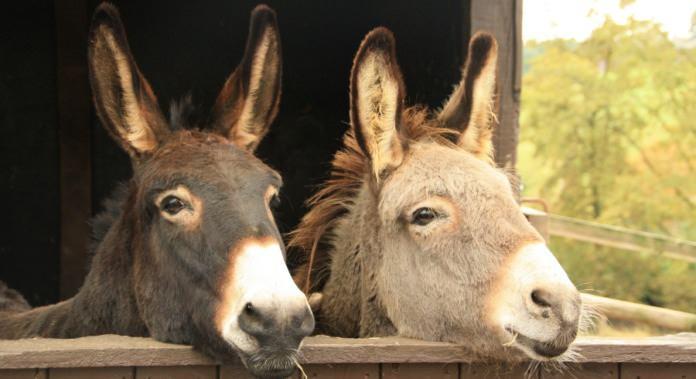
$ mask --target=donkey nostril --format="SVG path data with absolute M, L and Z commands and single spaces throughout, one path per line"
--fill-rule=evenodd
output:
M 531 296 L 532 301 L 536 304 L 542 307 L 550 307 L 551 305 L 551 296 L 547 291 L 539 289 L 532 291 Z
M 243 312 L 249 315 L 253 315 L 257 312 L 256 311 L 253 305 L 249 302 L 248 301 L 245 305 Z

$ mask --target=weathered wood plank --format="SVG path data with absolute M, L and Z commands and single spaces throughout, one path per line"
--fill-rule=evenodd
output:
M 675 335 L 659 337 L 639 338 L 615 338 L 589 337 L 581 338 L 574 344 L 581 355 L 577 363 L 592 362 L 639 362 L 646 363 L 677 362 L 692 363 L 696 362 L 696 333 L 680 333 Z
M 219 379 L 255 379 L 247 370 L 241 363 L 236 365 L 224 365 L 220 367 L 219 372 Z
M 0 379 L 47 379 L 47 370 L 41 369 L 22 369 L 18 370 L 0 370 Z
M 499 364 L 489 364 L 476 363 L 472 364 L 460 364 L 460 379 L 538 379 L 538 374 L 537 373 L 527 376 L 526 371 L 529 364 L 519 364 L 515 365 Z
M 100 367 L 98 368 L 57 368 L 49 370 L 49 378 L 52 379 L 134 379 L 134 369 L 129 367 Z
M 614 299 L 583 293 L 582 298 L 583 303 L 590 304 L 602 314 L 611 320 L 618 320 L 644 323 L 658 327 L 678 331 L 696 331 L 696 314 L 689 313 L 670 309 L 657 307 Z
M 379 379 L 380 368 L 378 364 L 308 364 L 303 366 L 305 373 L 309 379 Z M 301 373 L 298 373 L 297 378 L 302 379 Z
M 551 236 L 558 236 L 626 250 L 639 252 L 660 253 L 669 257 L 696 263 L 696 242 L 679 239 L 659 234 L 640 231 L 571 218 L 553 214 L 549 214 L 549 232 Z
M 159 367 L 155 366 L 149 367 L 136 367 L 136 379 L 216 379 L 218 378 L 216 366 L 211 366 L 198 365 L 194 366 L 169 366 Z
M 415 340 L 411 339 L 395 337 L 357 339 L 322 336 L 314 336 L 304 341 L 301 353 L 301 362 L 312 363 L 396 363 L 402 362 L 419 363 L 446 363 L 464 361 L 472 359 L 466 348 L 454 344 Z
M 383 363 L 381 366 L 381 379 L 459 379 L 459 365 L 455 363 L 451 363 L 447 364 L 443 363 Z
M 0 369 L 96 367 L 148 366 L 175 366 L 216 365 L 213 361 L 194 350 L 189 346 L 164 343 L 145 338 L 106 335 L 67 340 L 53 339 L 30 339 L 11 341 L 0 341 Z M 360 339 L 346 339 L 321 336 L 307 338 L 301 352 L 301 364 L 377 363 L 442 363 L 477 362 L 464 346 L 447 343 L 430 342 L 396 337 Z M 673 362 L 696 363 L 696 333 L 682 333 L 676 335 L 660 337 L 622 339 L 618 338 L 581 337 L 574 344 L 576 350 L 581 354 L 578 363 L 592 362 L 601 363 L 627 362 L 646 363 L 662 363 Z
M 672 378 L 677 379 L 696 379 L 696 364 L 692 363 L 685 364 L 665 363 L 641 364 L 643 363 L 627 363 L 621 365 L 621 379 L 668 379 Z
M 619 364 L 615 363 L 591 363 L 577 364 L 571 363 L 560 369 L 549 368 L 543 369 L 540 373 L 542 379 L 564 379 L 568 378 L 581 379 L 619 379 Z
M 88 29 L 88 15 L 89 11 L 86 0 L 61 1 L 55 0 L 54 4 L 56 24 L 57 62 L 57 89 L 59 132 L 60 202 L 60 292 L 61 298 L 68 298 L 75 294 L 82 284 L 87 270 L 87 249 L 89 245 L 90 230 L 87 222 L 91 216 L 90 114 L 91 102 L 88 80 L 86 36 Z
M 549 242 L 549 223 L 548 214 L 544 212 L 531 208 L 522 206 L 523 213 L 530 223 L 539 233 L 543 237 L 545 241 Z
M 29 339 L 9 341 L 0 341 L 0 368 L 54 368 L 122 366 L 175 365 L 207 365 L 214 364 L 210 359 L 195 351 L 189 346 L 162 343 L 148 338 L 129 337 L 113 335 L 104 335 L 69 339 Z

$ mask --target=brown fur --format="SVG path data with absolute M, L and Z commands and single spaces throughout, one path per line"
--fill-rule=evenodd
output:
M 60 303 L 25 311 L 16 297 L 11 305 L 14 312 L 0 312 L 0 338 L 11 339 L 34 337 L 70 338 L 106 333 L 136 336 L 149 336 L 162 341 L 192 345 L 219 361 L 230 361 L 238 354 L 255 376 L 288 376 L 295 369 L 296 351 L 303 337 L 311 332 L 314 322 L 306 300 L 290 279 L 282 254 L 282 240 L 269 209 L 268 188 L 278 191 L 282 183 L 280 176 L 251 153 L 268 130 L 279 105 L 281 68 L 279 38 L 274 11 L 262 5 L 253 10 L 245 58 L 226 84 L 237 92 L 221 91 L 222 103 L 241 104 L 242 110 L 237 112 L 236 106 L 217 108 L 211 122 L 214 131 L 174 129 L 167 125 L 151 89 L 132 57 L 118 11 L 105 2 L 97 8 L 93 18 L 88 52 L 91 83 L 96 111 L 103 126 L 130 156 L 134 174 L 125 187 L 119 190 L 119 200 L 110 204 L 111 212 L 97 219 L 98 240 L 92 264 L 83 286 L 76 296 Z M 243 263 L 232 251 L 243 248 L 249 239 L 267 241 L 274 250 L 273 260 L 248 252 Z M 286 276 L 285 286 L 267 287 L 250 282 L 268 272 Z M 220 314 L 235 323 L 219 325 Z M 244 270 L 244 278 L 228 276 L 234 271 Z M 7 298 L 14 295 L 0 286 Z M 0 292 L 0 311 L 4 301 Z

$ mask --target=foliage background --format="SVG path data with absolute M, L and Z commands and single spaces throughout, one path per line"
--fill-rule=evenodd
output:
M 696 241 L 696 13 L 691 39 L 674 43 L 655 23 L 631 19 L 625 24 L 618 24 L 609 18 L 584 41 L 558 39 L 541 42 L 530 41 L 525 44 L 518 170 L 523 180 L 525 196 L 539 196 L 548 201 L 553 213 Z M 579 289 L 601 295 L 696 313 L 696 264 L 659 257 L 653 254 L 638 254 L 555 237 L 551 242 L 552 249 Z

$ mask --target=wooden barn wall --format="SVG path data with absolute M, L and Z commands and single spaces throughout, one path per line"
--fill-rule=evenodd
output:
M 3 218 L 0 240 L 0 279 L 26 294 L 29 301 L 36 305 L 56 300 L 58 293 L 59 199 L 59 170 L 58 153 L 55 28 L 53 3 L 49 1 L 29 0 L 3 3 L 0 13 L 0 126 L 2 133 L 0 140 L 0 196 L 2 200 Z
M 87 266 L 88 216 L 100 211 L 115 184 L 130 177 L 129 159 L 108 137 L 94 116 L 86 86 L 86 62 L 79 63 L 84 52 L 88 19 L 98 0 L 83 0 L 71 2 L 38 0 L 7 4 L 0 14 L 4 39 L 0 39 L 0 89 L 2 128 L 10 138 L 3 138 L 1 186 L 12 220 L 0 241 L 0 278 L 25 293 L 35 306 L 75 293 Z M 258 151 L 258 156 L 282 173 L 285 181 L 277 222 L 284 233 L 292 229 L 306 210 L 302 204 L 326 175 L 331 157 L 338 148 L 348 120 L 348 79 L 354 53 L 366 32 L 381 24 L 395 31 L 397 51 L 407 88 L 407 102 L 439 107 L 458 80 L 471 29 L 496 28 L 496 15 L 505 13 L 501 20 L 515 19 L 505 0 L 492 1 L 498 8 L 484 17 L 475 17 L 488 2 L 480 0 L 443 0 L 432 2 L 401 0 L 330 2 L 319 0 L 288 1 L 274 0 L 266 2 L 277 11 L 283 47 L 284 68 L 283 91 L 279 116 Z M 170 102 L 190 93 L 203 114 L 209 109 L 222 84 L 242 56 L 248 25 L 249 13 L 258 0 L 195 2 L 181 0 L 113 1 L 121 11 L 134 56 L 153 87 L 166 114 Z M 511 26 L 493 30 L 506 50 Z M 508 143 L 503 157 L 514 160 L 514 146 Z M 514 86 L 514 75 L 503 79 Z M 500 98 L 506 102 L 507 88 Z M 59 294 L 59 272 L 63 278 Z M 502 59 L 514 59 L 514 53 Z M 506 110 L 515 108 L 500 104 Z

